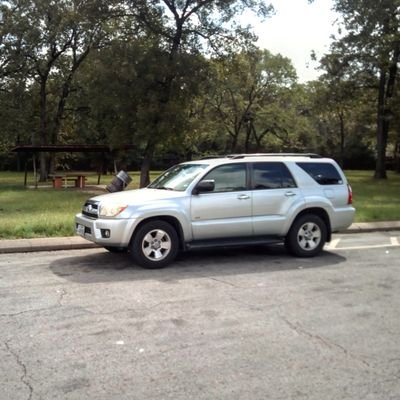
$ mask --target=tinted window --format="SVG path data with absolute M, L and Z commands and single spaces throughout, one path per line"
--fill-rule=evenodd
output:
M 297 186 L 294 180 L 286 166 L 282 163 L 278 162 L 270 162 L 266 163 L 253 163 L 253 188 L 257 190 L 267 189 L 288 188 L 292 188 Z
M 225 192 L 242 190 L 246 189 L 246 164 L 231 164 L 229 165 L 224 165 L 217 167 L 208 174 L 202 179 L 207 180 L 214 180 L 215 184 L 214 192 Z
M 342 184 L 343 182 L 341 177 L 335 166 L 329 163 L 315 163 L 301 162 L 296 164 L 305 171 L 317 182 L 321 185 L 327 185 Z

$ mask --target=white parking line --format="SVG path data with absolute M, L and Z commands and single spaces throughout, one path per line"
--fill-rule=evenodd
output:
M 338 239 L 333 240 L 329 245 L 325 247 L 327 251 L 328 250 L 354 250 L 373 249 L 382 248 L 395 247 L 399 247 L 400 245 L 399 241 L 397 237 L 390 237 L 390 243 L 386 244 L 373 245 L 357 246 L 341 247 L 337 247 L 338 242 L 336 242 Z
M 325 246 L 326 251 L 327 250 L 332 250 L 336 249 L 337 246 L 341 240 L 341 238 L 337 238 L 332 240 Z
M 398 246 L 400 245 L 397 237 L 391 237 L 390 240 L 391 240 L 391 244 L 394 246 Z

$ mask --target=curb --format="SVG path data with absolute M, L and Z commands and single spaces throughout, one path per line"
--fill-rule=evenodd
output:
M 400 230 L 400 221 L 389 221 L 385 222 L 363 223 L 353 223 L 347 230 L 340 232 L 345 234 L 350 233 L 357 233 L 378 232 L 387 231 Z
M 27 239 L 5 240 L 0 240 L 0 254 L 13 253 L 22 253 L 46 251 L 73 250 L 98 248 L 102 247 L 77 236 L 71 237 L 57 237 L 47 238 Z M 339 233 L 343 234 L 360 233 L 374 232 L 391 231 L 400 230 L 400 221 L 392 221 L 390 222 L 362 223 L 354 223 L 346 230 Z
M 46 251 L 69 250 L 83 249 L 98 248 L 99 246 L 82 238 L 77 236 L 78 237 L 61 237 L 49 238 L 27 239 L 5 240 L 0 240 L 0 254 L 5 253 L 17 253 Z

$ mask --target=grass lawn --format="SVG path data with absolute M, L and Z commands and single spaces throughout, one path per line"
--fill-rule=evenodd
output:
M 34 189 L 35 182 L 32 174 L 28 176 L 27 188 L 23 187 L 24 173 L 0 172 L 0 239 L 27 238 L 43 237 L 70 236 L 74 235 L 74 215 L 80 211 L 85 200 L 95 195 L 106 193 L 106 190 L 78 190 L 73 188 L 53 189 L 51 181 L 47 183 L 39 183 L 39 189 Z M 139 184 L 139 172 L 128 172 L 133 179 L 128 188 L 137 188 Z M 104 186 L 112 181 L 113 175 L 101 176 L 101 182 Z M 87 185 L 97 185 L 98 176 L 89 176 Z M 153 172 L 150 179 L 155 178 L 160 172 Z
M 373 179 L 373 171 L 345 171 L 353 190 L 353 202 L 356 209 L 356 222 L 392 221 L 400 220 L 400 174 L 389 171 L 387 180 L 377 180 Z
M 48 182 L 47 186 L 40 183 L 38 190 L 23 187 L 24 173 L 0 172 L 0 239 L 45 237 L 56 236 L 69 236 L 74 235 L 74 215 L 80 211 L 84 201 L 95 194 L 104 193 L 100 191 L 84 191 L 71 188 L 54 190 Z M 400 174 L 390 173 L 388 181 L 377 181 L 372 178 L 373 174 L 371 171 L 347 171 L 347 176 L 352 186 L 354 195 L 354 205 L 357 209 L 356 222 L 366 222 L 400 220 Z M 138 188 L 139 172 L 128 172 L 133 179 L 128 188 Z M 105 185 L 111 182 L 113 176 L 102 176 L 101 183 Z M 97 176 L 91 176 L 88 181 L 89 185 L 97 184 Z M 28 176 L 28 186 L 34 186 L 33 176 Z M 151 179 L 155 178 L 160 172 L 153 172 Z

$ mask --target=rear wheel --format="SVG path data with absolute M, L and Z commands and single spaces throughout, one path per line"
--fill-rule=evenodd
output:
M 131 242 L 130 249 L 130 253 L 135 263 L 145 268 L 155 269 L 164 267 L 171 263 L 175 259 L 179 249 L 179 238 L 173 226 L 164 221 L 150 221 L 141 226 L 135 234 Z
M 294 255 L 300 257 L 313 257 L 320 253 L 327 239 L 327 228 L 325 222 L 318 216 L 314 214 L 305 214 L 295 220 L 286 238 L 285 244 L 290 252 Z

